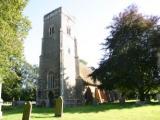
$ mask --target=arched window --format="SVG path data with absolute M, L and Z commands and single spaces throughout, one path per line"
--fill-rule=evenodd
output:
M 55 83 L 54 78 L 54 73 L 53 72 L 49 72 L 47 76 L 47 83 L 48 89 L 54 88 L 54 83 L 55 85 L 54 81 Z
M 52 28 L 51 32 L 52 30 L 52 35 L 55 31 L 54 26 L 50 27 Z

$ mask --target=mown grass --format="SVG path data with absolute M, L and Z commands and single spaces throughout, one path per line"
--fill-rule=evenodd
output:
M 64 113 L 62 117 L 60 118 L 54 117 L 54 109 L 50 108 L 43 108 L 33 107 L 31 118 L 31 120 L 160 120 L 160 104 L 156 103 L 148 104 L 149 105 L 139 106 L 137 105 L 133 102 L 129 102 L 131 103 L 126 103 L 122 105 L 117 103 L 109 103 L 101 105 L 89 106 L 73 107 L 68 108 L 70 107 L 64 109 Z M 3 120 L 21 120 L 22 118 L 23 107 L 13 107 L 5 106 L 7 107 L 3 107 Z

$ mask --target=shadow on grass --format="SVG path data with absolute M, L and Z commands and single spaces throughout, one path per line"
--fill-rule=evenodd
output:
M 55 116 L 31 116 L 31 118 L 53 118 Z
M 96 112 L 94 113 L 101 112 L 111 110 L 118 109 L 116 110 L 126 109 L 130 109 L 138 107 L 142 107 L 140 105 L 136 105 L 135 102 L 131 102 L 123 104 L 115 103 L 109 103 L 98 105 L 93 105 L 74 107 L 68 107 L 64 109 L 64 113 L 87 113 Z M 55 115 L 54 114 L 54 108 L 50 108 L 40 107 L 33 106 L 32 113 L 44 115 L 44 117 L 45 119 L 45 115 L 47 118 L 52 117 L 51 114 Z M 4 114 L 4 115 L 15 114 L 19 114 L 17 113 L 21 114 L 23 113 L 23 109 L 22 105 L 21 107 L 3 106 L 2 109 L 2 110 Z M 150 105 L 152 106 L 156 105 L 160 105 L 160 104 L 156 103 L 151 103 L 144 106 Z M 32 117 L 33 117 L 37 118 L 38 116 L 33 115 Z M 43 116 L 41 117 L 42 119 L 43 117 Z
M 86 106 L 71 108 L 66 108 L 64 111 L 64 113 L 87 113 L 96 112 L 94 113 L 100 112 L 112 110 L 117 109 L 117 110 L 126 109 L 130 109 L 134 108 L 139 107 L 150 105 L 152 106 L 156 105 L 160 105 L 160 104 L 156 103 L 152 103 L 140 106 L 141 105 L 138 105 L 134 102 L 129 102 L 124 104 L 116 103 L 109 103 L 91 106 L 90 104 L 90 106 Z

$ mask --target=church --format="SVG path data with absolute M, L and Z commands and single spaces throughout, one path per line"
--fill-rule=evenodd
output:
M 78 52 L 77 45 L 77 40 L 75 30 L 75 18 L 72 16 L 61 7 L 59 7 L 44 16 L 43 33 L 42 44 L 42 48 L 40 58 L 39 69 L 39 75 L 36 99 L 37 105 L 52 106 L 54 101 L 58 96 L 62 96 L 64 100 L 64 105 L 72 105 L 83 104 L 84 102 L 84 93 L 87 87 L 90 86 L 91 91 L 95 92 L 95 88 L 99 85 L 99 83 L 95 83 L 87 76 L 91 73 L 91 69 L 87 68 L 84 64 L 79 62 Z

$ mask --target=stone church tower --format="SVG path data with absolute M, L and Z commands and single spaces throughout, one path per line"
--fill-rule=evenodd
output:
M 61 95 L 61 97 L 62 95 L 64 100 L 64 104 L 68 104 L 76 102 L 78 102 L 74 100 L 77 100 L 76 89 L 77 78 L 79 75 L 79 67 L 77 51 L 77 42 L 76 42 L 74 25 L 75 23 L 74 18 L 72 17 L 65 11 L 60 7 L 45 15 L 44 18 L 43 38 L 42 39 L 42 50 L 40 58 L 40 67 L 38 84 L 37 93 L 37 104 L 42 105 L 42 104 L 46 106 L 52 106 L 54 99 Z

